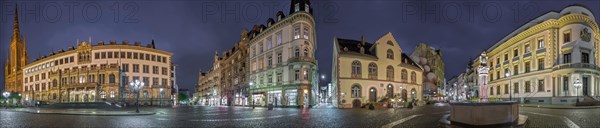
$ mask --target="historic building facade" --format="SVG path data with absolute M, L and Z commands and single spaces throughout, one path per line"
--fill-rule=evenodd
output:
M 221 84 L 223 87 L 224 92 L 222 96 L 226 101 L 226 105 L 230 106 L 235 105 L 248 105 L 247 100 L 248 92 L 247 88 L 249 83 L 247 81 L 248 78 L 246 73 L 247 71 L 247 66 L 246 62 L 248 55 L 248 47 L 247 40 L 248 33 L 244 28 L 240 35 L 240 41 L 234 45 L 234 47 L 227 51 L 223 53 L 222 58 L 223 63 L 222 76 L 223 80 Z
M 339 108 L 353 108 L 360 107 L 366 103 L 386 102 L 392 99 L 397 99 L 401 101 L 416 99 L 422 100 L 422 89 L 423 69 L 407 55 L 403 53 L 402 49 L 391 33 L 388 32 L 373 43 L 366 42 L 364 38 L 360 41 L 356 40 L 338 38 L 334 38 L 332 79 L 333 91 L 337 92 L 337 96 L 333 100 Z
M 600 55 L 597 52 L 600 46 L 597 44 L 600 39 L 598 27 L 593 14 L 587 8 L 577 5 L 573 5 L 565 8 L 559 12 L 552 11 L 534 19 L 514 31 L 498 42 L 486 51 L 489 65 L 489 74 L 488 97 L 506 99 L 511 97 L 515 100 L 534 103 L 571 104 L 575 102 L 575 96 L 579 95 L 588 96 L 596 96 L 600 95 L 600 69 L 597 65 L 600 59 Z M 582 87 L 578 89 L 573 85 L 576 83 L 581 83 Z
M 87 41 L 78 42 L 77 47 L 70 47 L 66 50 L 60 50 L 57 52 L 53 52 L 46 56 L 42 56 L 23 68 L 23 84 L 24 96 L 26 101 L 46 101 L 51 103 L 66 102 L 101 102 L 99 101 L 134 103 L 135 99 L 135 95 L 129 85 L 130 81 L 138 80 L 145 83 L 143 87 L 140 91 L 140 103 L 143 105 L 171 105 L 173 101 L 172 89 L 175 82 L 171 80 L 174 76 L 174 66 L 171 60 L 172 53 L 166 51 L 155 49 L 154 41 L 146 46 L 142 46 L 140 41 L 130 46 L 129 41 L 123 41 L 120 45 L 113 41 L 106 45 L 103 41 L 98 41 L 97 45 L 93 45 Z
M 18 18 L 18 9 L 15 9 L 13 35 L 10 42 L 10 48 L 5 65 L 5 91 L 12 92 L 17 92 L 21 94 L 23 85 L 23 67 L 28 64 L 29 59 L 27 54 L 26 45 L 26 41 L 24 37 L 20 34 Z
M 200 71 L 196 88 L 195 96 L 199 96 L 198 97 L 196 102 L 201 105 L 225 105 L 229 106 L 236 105 L 248 105 L 248 84 L 247 68 L 248 66 L 246 62 L 248 54 L 248 33 L 244 28 L 240 35 L 240 41 L 234 45 L 234 47 L 224 52 L 219 56 L 218 52 L 215 54 L 213 64 L 210 70 L 206 72 Z
M 221 69 L 221 64 L 222 66 L 221 59 L 222 61 L 221 56 L 220 58 L 217 51 L 214 56 L 214 60 L 211 68 L 206 72 L 204 72 L 200 71 L 199 74 L 198 81 L 196 89 L 197 89 L 197 94 L 199 97 L 198 104 L 205 105 L 220 105 L 222 104 L 221 95 L 223 91 L 222 92 L 221 83 L 221 74 L 222 76 Z
M 315 22 L 312 13 L 312 9 L 308 0 L 292 0 L 289 15 L 286 17 L 282 11 L 278 12 L 275 19 L 268 19 L 266 25 L 255 25 L 249 35 L 249 48 L 250 54 L 247 61 L 249 65 L 250 101 L 250 105 L 264 106 L 269 104 L 288 107 L 293 106 L 298 106 L 309 107 L 315 104 L 315 92 L 317 88 L 317 62 L 314 54 L 317 47 L 315 29 Z
M 419 43 L 414 50 L 410 56 L 415 62 L 424 68 L 423 78 L 423 95 L 427 97 L 433 96 L 436 91 L 437 93 L 439 88 L 443 87 L 444 81 L 445 76 L 444 75 L 445 70 L 444 65 L 442 58 L 442 53 L 440 49 L 436 49 L 431 46 L 424 43 Z

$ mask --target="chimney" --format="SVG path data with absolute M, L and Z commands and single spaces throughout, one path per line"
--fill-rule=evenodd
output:
M 361 45 L 364 46 L 365 46 L 365 40 L 364 36 L 365 35 L 361 36 Z

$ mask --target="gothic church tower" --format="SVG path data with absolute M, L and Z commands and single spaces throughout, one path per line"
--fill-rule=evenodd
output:
M 24 37 L 20 34 L 18 18 L 18 10 L 19 9 L 15 8 L 13 35 L 10 42 L 10 51 L 9 55 L 5 64 L 5 90 L 11 92 L 23 92 L 23 71 L 22 67 L 28 64 L 29 59 L 27 55 L 26 48 L 26 41 Z

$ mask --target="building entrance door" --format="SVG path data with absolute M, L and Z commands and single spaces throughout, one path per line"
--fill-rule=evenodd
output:
M 582 80 L 582 93 L 584 96 L 588 95 L 589 85 L 589 77 L 583 77 Z
M 372 88 L 369 89 L 369 101 L 374 103 L 375 101 L 376 103 L 377 97 L 377 90 L 376 89 L 372 87 Z
M 352 103 L 353 108 L 360 108 L 361 106 L 361 101 L 357 99 L 354 99 Z

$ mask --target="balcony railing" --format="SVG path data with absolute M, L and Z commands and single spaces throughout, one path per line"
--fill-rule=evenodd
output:
M 544 49 L 538 49 L 536 52 L 536 54 L 540 54 L 541 53 L 546 52 L 546 48 L 542 48 Z
M 288 62 L 292 63 L 293 62 L 308 62 L 313 63 L 315 62 L 314 58 L 308 57 L 293 57 L 289 59 L 288 58 Z
M 531 52 L 527 52 L 529 53 L 525 53 L 523 56 L 523 58 L 526 58 L 531 56 L 532 55 Z
M 566 69 L 575 68 L 583 68 L 587 69 L 600 70 L 600 66 L 599 68 L 597 65 L 586 63 L 571 63 L 567 64 L 562 64 L 554 67 L 551 69 L 556 70 Z

